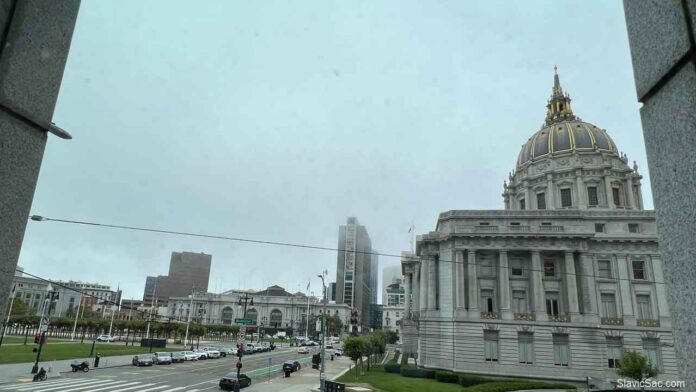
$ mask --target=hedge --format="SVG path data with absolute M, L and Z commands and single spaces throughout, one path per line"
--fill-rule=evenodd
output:
M 479 376 L 467 374 L 458 374 L 459 376 L 458 382 L 461 386 L 468 387 L 486 383 L 489 383 L 498 381 L 500 380 L 494 380 Z
M 440 382 L 447 383 L 452 383 L 457 384 L 459 380 L 459 376 L 455 373 L 448 371 L 435 371 L 435 379 Z
M 435 370 L 422 369 L 413 367 L 401 366 L 401 375 L 405 377 L 424 378 L 430 378 L 430 379 L 434 378 Z
M 477 385 L 466 389 L 467 392 L 503 392 L 532 389 L 562 389 L 566 390 L 571 389 L 576 389 L 576 387 L 568 384 L 556 384 L 539 382 L 529 381 L 495 381 Z
M 386 373 L 394 373 L 399 374 L 401 370 L 401 365 L 399 364 L 392 363 L 388 363 L 383 366 Z

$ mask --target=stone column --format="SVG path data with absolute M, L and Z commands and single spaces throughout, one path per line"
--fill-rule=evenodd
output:
M 571 317 L 571 321 L 575 321 L 575 320 L 579 314 L 579 305 L 577 285 L 574 257 L 574 251 L 565 251 L 565 268 L 564 281 L 567 295 L 568 305 L 568 311 Z
M 665 279 L 663 271 L 663 266 L 661 258 L 659 254 L 655 254 L 650 256 L 654 280 L 656 282 L 655 286 L 656 290 L 658 311 L 659 318 L 661 322 L 661 326 L 664 327 L 668 325 L 662 325 L 666 322 L 671 324 L 670 312 L 666 294 Z
M 426 310 L 428 306 L 427 298 L 428 292 L 428 276 L 427 261 L 425 258 L 421 258 L 420 265 L 420 282 L 419 286 L 420 296 L 420 305 L 421 317 L 424 316 L 422 312 Z
M 427 258 L 428 270 L 428 309 L 433 310 L 437 309 L 437 279 L 438 279 L 435 261 L 432 256 Z
M 634 310 L 633 294 L 631 288 L 631 279 L 629 263 L 630 262 L 625 254 L 620 254 L 616 256 L 617 258 L 617 262 L 619 283 L 620 295 L 620 303 L 625 326 L 634 326 L 636 323 L 635 318 L 636 316 Z
M 467 285 L 468 283 L 469 305 L 468 314 L 469 318 L 480 319 L 481 315 L 479 311 L 479 287 L 477 275 L 476 254 L 476 249 L 468 249 L 468 261 L 467 266 L 468 278 Z
M 580 208 L 587 208 L 587 199 L 585 190 L 583 174 L 581 169 L 576 169 L 576 180 L 575 178 L 577 193 L 577 203 L 576 205 Z
M 455 309 L 462 311 L 465 307 L 465 287 L 466 289 L 465 280 L 464 253 L 464 251 L 456 251 L 455 266 L 456 289 L 455 296 Z
M 404 306 L 406 315 L 404 318 L 410 319 L 411 311 L 411 275 L 412 274 L 408 273 L 404 276 L 404 285 L 405 293 Z
M 62 0 L 58 1 L 2 1 L 0 8 L 0 30 L 5 39 L 0 50 L 0 185 L 0 281 L 0 325 L 4 324 L 13 279 L 35 191 L 47 139 L 47 130 L 51 124 L 80 3 L 80 0 Z M 65 153 L 75 153 L 74 145 L 67 145 Z M 91 129 L 84 132 L 99 132 Z
M 525 209 L 530 209 L 531 204 L 532 206 L 531 199 L 531 193 L 529 187 L 528 181 L 524 181 L 523 184 L 524 188 L 525 200 Z M 519 209 L 519 205 L 518 208 L 516 209 Z
M 420 284 L 420 264 L 415 262 L 414 267 L 414 272 L 412 282 L 413 299 L 413 303 L 412 307 L 414 312 L 420 312 L 420 303 L 421 305 L 420 296 L 421 291 Z
M 511 310 L 511 297 L 509 277 L 508 258 L 507 250 L 500 250 L 499 253 L 498 286 L 498 290 L 500 309 L 502 319 L 509 320 L 513 320 L 514 316 Z
M 550 174 L 547 174 L 547 189 L 546 196 L 547 209 L 556 209 L 556 202 L 555 189 L 553 181 L 553 174 L 548 173 Z
M 607 204 L 609 209 L 615 209 L 616 207 L 613 201 L 612 191 L 611 180 L 609 176 L 605 174 L 604 179 L 604 181 L 606 197 Z
M 530 273 L 532 282 L 533 302 L 533 312 L 537 321 L 548 321 L 548 316 L 545 307 L 545 295 L 542 278 L 542 270 L 540 255 L 540 251 L 536 250 L 531 250 L 532 267 Z
M 587 322 L 594 323 L 599 323 L 598 312 L 598 304 L 594 263 L 594 258 L 592 254 L 584 253 L 580 253 L 581 282 L 583 310 L 583 316 Z
M 630 174 L 626 182 L 627 206 L 626 204 L 627 209 L 628 208 L 635 209 L 636 207 L 634 197 L 633 181 L 632 180 L 631 176 Z

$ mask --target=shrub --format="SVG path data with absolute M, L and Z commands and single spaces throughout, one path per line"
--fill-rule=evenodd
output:
M 424 378 L 430 378 L 430 379 L 434 378 L 434 370 L 423 369 L 414 367 L 402 366 L 401 369 L 401 375 L 405 377 Z
M 497 381 L 493 382 L 489 382 L 466 388 L 465 391 L 470 392 L 504 392 L 521 390 L 532 389 L 576 389 L 576 387 L 565 384 L 557 384 L 540 382 L 530 381 Z
M 435 379 L 440 382 L 448 383 L 452 383 L 456 384 L 459 380 L 459 376 L 457 374 L 447 371 L 435 371 Z
M 468 387 L 486 383 L 498 381 L 478 376 L 466 374 L 459 374 L 458 383 L 464 387 Z
M 399 374 L 401 370 L 401 365 L 394 363 L 388 363 L 384 365 L 384 368 L 385 372 L 390 373 L 394 373 Z

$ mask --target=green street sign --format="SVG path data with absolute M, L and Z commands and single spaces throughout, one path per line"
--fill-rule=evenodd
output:
M 252 320 L 250 319 L 237 318 L 234 320 L 236 324 L 248 325 L 252 324 Z

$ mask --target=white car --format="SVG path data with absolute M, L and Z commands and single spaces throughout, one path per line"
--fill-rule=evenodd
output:
M 109 335 L 101 335 L 96 338 L 96 340 L 99 342 L 114 342 L 115 340 L 115 338 L 113 336 Z
M 192 351 L 184 351 L 182 352 L 184 356 L 186 361 L 197 361 L 199 358 L 200 356 L 201 355 Z
M 207 355 L 208 359 L 216 359 L 221 357 L 221 355 L 220 351 L 210 347 L 207 347 L 202 349 Z

